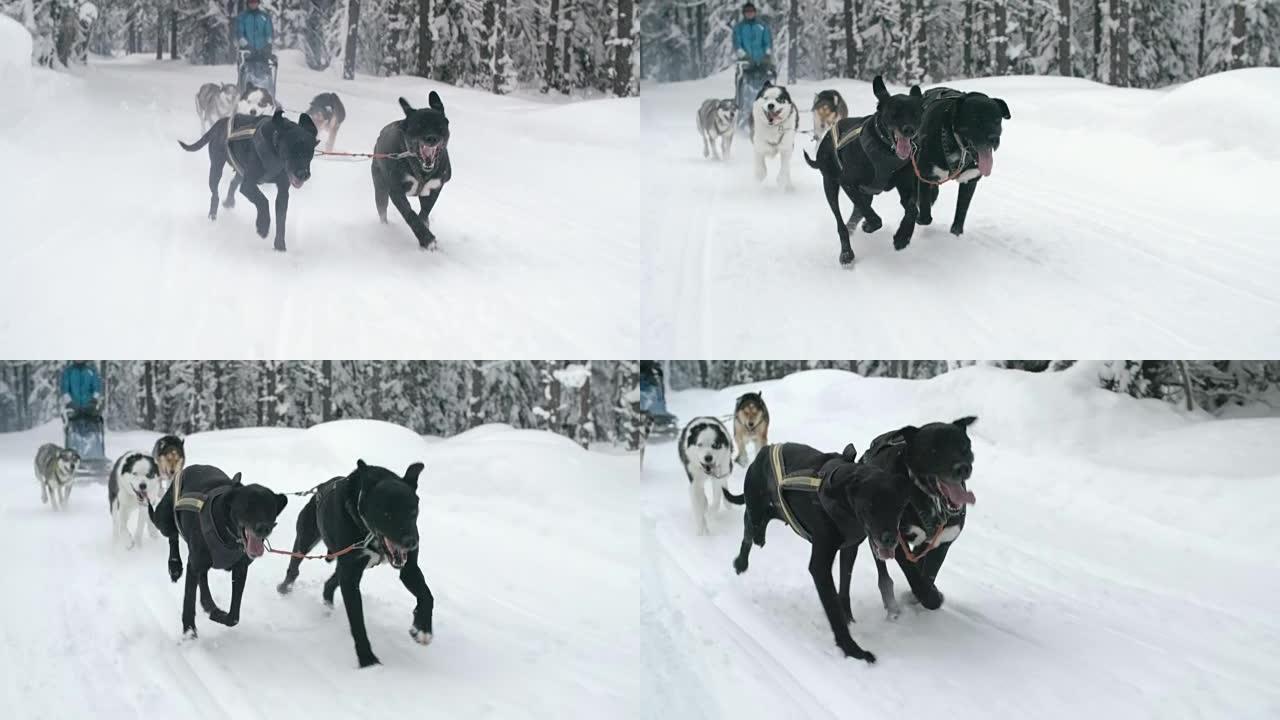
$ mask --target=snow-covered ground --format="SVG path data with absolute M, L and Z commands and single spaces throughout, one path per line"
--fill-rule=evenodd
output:
M 740 132 L 728 164 L 703 160 L 694 115 L 704 98 L 732 96 L 732 72 L 692 82 L 643 85 L 641 107 L 647 228 L 645 348 L 660 357 L 776 357 L 784 346 L 789 356 L 882 356 L 1255 357 L 1280 353 L 1280 244 L 1275 242 L 1280 214 L 1271 185 L 1280 151 L 1280 68 L 1230 71 L 1164 90 L 1119 89 L 1079 79 L 1048 77 L 982 78 L 945 84 L 1004 98 L 1011 108 L 992 177 L 980 181 L 962 238 L 949 234 L 957 186 L 944 186 L 930 227 L 918 227 L 910 248 L 895 253 L 891 236 L 902 216 L 896 193 L 877 196 L 874 204 L 886 226 L 871 236 L 859 230 L 852 238 L 858 259 L 852 270 L 840 269 L 838 238 L 817 171 L 807 167 L 799 150 L 810 142 L 802 135 L 793 158 L 794 193 L 776 187 L 776 160 L 764 187 L 753 181 L 750 139 Z M 799 82 L 789 89 L 803 109 L 801 128 L 812 127 L 808 109 L 817 90 L 838 88 L 856 116 L 875 111 L 868 81 Z
M 839 655 L 807 571 L 808 546 L 781 523 L 771 523 L 766 547 L 753 550 L 750 570 L 737 577 L 730 566 L 742 533 L 742 509 L 733 505 L 713 520 L 711 537 L 692 534 L 685 480 L 672 443 L 648 446 L 641 475 L 645 558 L 641 571 L 645 656 L 656 678 L 655 717 L 795 717 L 1276 718 L 1280 713 L 1280 626 L 1274 610 L 1280 587 L 1280 543 L 1273 512 L 1280 502 L 1280 417 L 1221 420 L 1095 389 L 1086 368 L 1059 374 L 1030 374 L 975 366 L 926 381 L 868 379 L 837 371 L 815 371 L 739 388 L 673 393 L 669 405 L 681 418 L 730 413 L 736 394 L 762 388 L 772 416 L 770 441 L 801 441 L 829 450 L 853 441 L 861 452 L 877 433 L 907 424 L 978 414 L 973 428 L 976 503 L 938 578 L 947 602 L 934 613 L 906 603 L 898 621 L 885 619 L 870 558 L 862 551 L 853 576 L 853 637 L 880 659 L 874 667 Z M 911 594 L 897 566 L 891 568 L 901 599 Z M 740 492 L 743 472 L 736 468 L 729 487 Z
M 96 59 L 76 76 L 0 63 L 0 179 L 0 251 L 5 268 L 0 307 L 23 309 L 0 314 L 0 356 L 53 357 L 82 354 L 86 347 L 103 357 L 302 357 L 420 358 L 568 356 L 625 357 L 639 354 L 639 228 L 633 167 L 638 163 L 638 99 L 562 103 L 531 96 L 499 96 L 410 77 L 341 79 L 336 70 L 321 73 L 306 69 L 298 52 L 282 52 L 278 95 L 294 120 L 318 92 L 339 92 L 348 112 L 335 149 L 369 153 L 382 126 L 403 116 L 397 96 L 425 108 L 429 91 L 439 91 L 451 122 L 450 150 L 454 173 L 431 217 L 440 250 L 424 253 L 394 208 L 385 227 L 377 219 L 368 162 L 317 158 L 308 185 L 291 194 L 285 255 L 254 233 L 252 205 L 242 198 L 212 224 L 208 219 L 207 152 L 182 152 L 175 140 L 195 141 L 201 134 L 193 97 L 203 82 L 235 82 L 232 66 L 202 67 L 139 55 L 117 60 Z
M 180 642 L 182 585 L 170 583 L 165 570 L 166 546 L 148 536 L 136 551 L 111 548 L 105 485 L 81 485 L 74 490 L 69 511 L 56 513 L 40 502 L 30 463 L 38 444 L 59 439 L 56 425 L 0 437 L 0 524 L 21 549 L 8 554 L 0 600 L 0 705 L 13 718 L 321 718 L 354 717 L 485 718 L 631 717 L 643 680 L 637 628 L 636 456 L 585 451 L 556 435 L 488 425 L 446 440 L 425 439 L 397 426 L 367 421 L 341 421 L 304 430 L 248 429 L 196 434 L 187 438 L 189 461 L 214 464 L 279 491 L 301 491 L 351 469 L 358 457 L 402 472 L 413 461 L 426 462 L 420 485 L 421 566 L 436 599 L 434 643 L 423 648 L 407 632 L 414 601 L 390 568 L 373 568 L 361 585 L 370 640 L 384 665 L 358 671 L 341 600 L 327 613 L 319 595 L 331 567 L 319 560 L 304 563 L 298 586 L 287 598 L 275 592 L 288 558 L 268 555 L 251 565 L 240 625 L 224 628 L 198 614 L 199 640 Z M 271 539 L 276 548 L 290 549 L 302 498 L 291 498 Z M 110 453 L 152 445 L 154 433 L 109 433 Z M 210 578 L 214 595 L 225 608 L 230 594 L 230 574 L 214 571 Z

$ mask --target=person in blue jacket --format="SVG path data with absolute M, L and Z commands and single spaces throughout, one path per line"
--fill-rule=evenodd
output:
M 99 413 L 101 382 L 96 369 L 87 361 L 73 361 L 63 371 L 60 382 L 61 395 L 69 417 L 97 417 Z
M 273 29 L 270 17 L 260 6 L 260 0 L 246 0 L 246 10 L 236 18 L 238 43 L 241 48 L 249 50 L 252 54 L 264 57 L 270 56 L 273 37 Z
M 770 55 L 772 48 L 771 32 L 766 24 L 758 18 L 755 6 L 749 2 L 743 6 L 742 10 L 744 19 L 735 26 L 733 32 L 733 39 L 734 47 L 740 59 L 746 60 L 755 65 L 770 65 Z

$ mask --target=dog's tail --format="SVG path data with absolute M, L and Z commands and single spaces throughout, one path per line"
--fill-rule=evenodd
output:
M 727 488 L 722 487 L 722 493 L 726 500 L 732 504 L 741 505 L 745 504 L 745 493 L 736 495 L 732 494 Z
M 223 124 L 228 120 L 222 119 L 212 125 L 199 140 L 192 144 L 187 144 L 180 140 L 178 142 L 183 149 L 189 152 L 194 152 L 199 150 L 208 144 L 215 137 L 215 131 L 220 131 L 225 132 L 225 128 Z
M 801 150 L 807 164 L 812 168 L 820 170 L 822 169 L 821 165 L 813 159 L 809 157 L 806 150 Z

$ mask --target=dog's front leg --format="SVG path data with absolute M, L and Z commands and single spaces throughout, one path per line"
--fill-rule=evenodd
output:
M 731 144 L 735 134 L 731 128 L 730 132 L 722 136 L 722 160 L 727 161 L 730 159 Z
M 62 491 L 61 503 L 64 508 L 69 505 L 69 500 L 74 484 L 74 478 L 70 478 L 67 483 L 63 486 Z
M 419 205 L 420 203 L 419 217 L 427 228 L 428 241 L 427 244 L 420 246 L 425 249 L 430 248 L 435 241 L 435 236 L 429 231 L 429 215 L 437 201 L 443 188 L 443 185 L 433 190 L 428 196 L 419 196 Z
M 839 556 L 840 564 L 839 590 L 838 595 L 841 607 L 845 615 L 847 624 L 855 622 L 852 615 L 850 594 L 851 576 L 859 546 L 855 546 L 841 548 Z
M 757 149 L 754 155 L 754 169 L 755 179 L 759 182 L 763 182 L 767 175 L 767 169 L 764 155 Z
M 969 181 L 960 183 L 955 213 L 952 225 L 950 229 L 951 234 L 959 236 L 963 234 L 965 221 L 970 204 L 976 189 L 978 178 Z
M 235 195 L 242 184 L 243 180 L 241 176 L 237 173 L 233 173 L 233 177 L 223 203 L 223 208 L 231 209 L 235 207 Z
M 691 507 L 693 517 L 695 534 L 700 535 L 707 535 L 709 531 L 706 523 L 707 499 L 700 480 L 692 480 L 689 484 L 689 488 Z
M 901 547 L 899 547 L 896 554 L 897 561 L 914 595 L 923 607 L 930 610 L 934 610 L 941 606 L 943 599 L 933 582 L 924 576 L 919 565 L 907 559 Z
M 407 196 L 397 188 L 392 187 L 389 194 L 391 201 L 413 232 L 421 247 L 426 248 L 434 241 L 434 237 L 421 219 L 413 210 L 409 203 Z
M 744 467 L 748 466 L 747 445 L 745 434 L 742 429 L 735 424 L 734 439 L 738 452 L 735 461 L 739 466 Z
M 939 190 L 938 186 L 929 184 L 916 180 L 915 182 L 917 197 L 917 203 L 918 213 L 916 221 L 917 225 L 930 225 L 932 221 L 931 209 L 939 194 Z
M 257 178 L 244 177 L 239 192 L 253 203 L 256 209 L 256 230 L 260 237 L 266 238 L 270 227 L 270 214 L 268 201 L 257 184 Z
M 179 540 L 180 532 L 175 529 L 173 536 L 168 538 L 169 544 L 169 548 L 168 571 L 172 582 L 176 583 L 182 575 L 183 571 L 183 565 L 179 551 Z
M 877 557 L 875 560 L 878 578 L 878 586 L 882 599 L 882 603 L 886 611 L 888 619 L 895 620 L 900 616 L 901 610 L 894 593 L 894 583 L 888 572 L 886 563 Z
M 426 645 L 431 642 L 433 634 L 432 628 L 433 618 L 434 599 L 421 571 L 418 562 L 418 551 L 411 551 L 407 564 L 400 571 L 400 579 L 405 588 L 413 594 L 417 601 L 414 611 L 410 634 L 413 639 L 420 644 Z
M 226 613 L 217 606 L 212 596 L 208 581 L 208 568 L 198 577 L 201 607 L 211 619 L 216 622 L 223 623 L 226 618 Z
M 240 613 L 242 598 L 247 578 L 247 570 L 251 561 L 247 557 L 242 559 L 231 567 L 232 585 L 232 595 L 229 613 L 223 619 L 211 618 L 229 627 L 237 626 Z
M 339 558 L 338 576 L 345 609 L 359 664 L 362 668 L 381 663 L 372 652 L 365 627 L 359 583 L 369 558 L 362 553 L 354 553 Z
M 845 186 L 845 191 L 854 205 L 854 210 L 849 217 L 849 229 L 852 233 L 857 225 L 857 219 L 862 218 L 861 230 L 867 233 L 874 233 L 882 227 L 883 222 L 879 215 L 874 211 L 872 203 L 873 197 L 857 188 L 850 186 Z
M 41 480 L 39 482 L 41 489 L 41 496 L 42 504 L 49 504 L 49 491 L 48 484 Z
M 325 150 L 327 152 L 332 152 L 334 148 L 336 140 L 336 136 L 338 131 L 338 124 L 336 120 L 332 120 L 328 130 L 328 135 Z
M 112 534 L 113 544 L 118 546 L 123 532 L 122 527 L 124 523 L 122 520 L 123 509 L 118 498 L 112 508 Z
M 791 160 L 793 153 L 793 148 L 794 138 L 789 143 L 784 137 L 782 148 L 780 151 L 780 168 L 778 178 L 778 183 L 781 188 L 789 191 L 794 189 L 791 174 Z
M 146 521 L 146 510 L 135 507 L 132 512 L 136 517 L 135 522 L 135 526 L 130 543 L 130 548 L 137 547 L 141 545 L 143 534 L 144 524 Z M 122 528 L 127 534 L 129 517 L 127 514 L 122 523 Z
M 915 194 L 916 182 L 914 177 L 901 174 L 896 184 L 899 195 L 900 203 L 904 212 L 903 218 L 894 236 L 894 246 L 896 250 L 901 250 L 909 245 L 914 232 L 918 210 L 917 201 Z
M 286 251 L 285 237 L 286 219 L 288 210 L 290 182 L 286 180 L 276 182 L 277 192 L 275 199 L 276 221 L 276 230 L 274 242 L 274 250 L 281 252 Z
M 832 629 L 837 646 L 848 656 L 874 663 L 875 655 L 859 647 L 849 633 L 843 610 L 840 606 L 835 585 L 832 579 L 832 567 L 838 548 L 836 544 L 816 537 L 811 549 L 809 570 L 825 613 Z
M 714 158 L 715 152 L 714 142 L 709 140 L 709 134 L 706 130 L 699 131 L 703 144 L 703 153 L 704 159 L 709 158 Z

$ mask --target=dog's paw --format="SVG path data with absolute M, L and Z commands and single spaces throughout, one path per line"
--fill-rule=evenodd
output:
M 380 660 L 374 655 L 371 653 L 364 655 L 358 655 L 359 668 L 364 668 L 381 664 Z
M 194 627 L 184 628 L 182 635 L 182 641 L 186 642 L 198 639 L 198 633 Z
M 957 236 L 961 236 L 964 231 L 963 225 L 953 224 L 950 229 L 950 233 Z
M 260 237 L 265 238 L 267 237 L 270 227 L 270 221 L 269 217 L 263 214 L 256 219 L 256 230 Z
M 739 556 L 732 562 L 736 573 L 740 575 L 746 571 L 748 567 L 748 562 L 747 558 Z
M 207 610 L 209 619 L 213 622 L 229 627 L 233 627 L 238 624 L 238 618 L 230 615 L 226 612 L 216 607 Z
M 917 214 L 916 224 L 923 226 L 930 225 L 932 222 L 932 218 L 930 214 L 922 213 Z
M 901 614 L 901 606 L 895 605 L 886 609 L 886 619 L 889 621 L 897 621 Z
M 279 594 L 285 595 L 290 593 L 292 588 L 292 583 L 286 581 L 278 584 L 276 588 Z
M 944 595 L 935 588 L 930 591 L 924 593 L 918 596 L 919 601 L 922 606 L 929 610 L 935 610 L 941 607 L 944 601 Z
M 883 222 L 881 218 L 877 216 L 870 216 L 865 218 L 864 218 L 861 226 L 863 231 L 867 233 L 873 233 L 879 230 L 883 226 Z
M 278 252 L 286 252 L 286 246 L 283 240 L 279 239 L 273 243 L 273 249 Z
M 854 263 L 855 255 L 852 250 L 841 250 L 839 257 L 839 261 L 842 266 L 849 267 Z
M 425 646 L 430 644 L 433 638 L 433 634 L 429 631 L 421 630 L 415 627 L 411 626 L 409 632 L 414 641 L 421 645 Z
M 893 244 L 896 251 L 900 251 L 909 246 L 911 241 L 911 237 L 904 237 L 895 236 Z
M 168 571 L 172 582 L 176 583 L 181 578 L 183 571 L 183 565 L 181 559 L 170 559 L 168 563 Z

